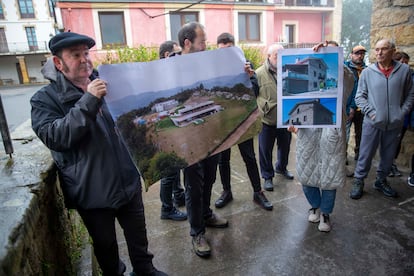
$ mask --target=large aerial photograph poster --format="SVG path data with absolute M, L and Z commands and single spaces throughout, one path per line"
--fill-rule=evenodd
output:
M 173 174 L 178 170 L 220 152 L 257 134 L 257 112 L 256 101 L 248 74 L 244 70 L 245 58 L 241 49 L 237 47 L 226 48 L 175 56 L 157 61 L 100 65 L 98 69 L 100 77 L 107 82 L 107 93 L 105 100 L 112 116 L 133 158 L 145 181 L 146 187 L 162 178 Z
M 298 48 L 294 49 L 283 49 L 278 51 L 278 75 L 277 80 L 278 92 L 278 114 L 277 127 L 281 128 L 293 125 L 298 128 L 340 127 L 342 118 L 342 105 L 343 71 L 343 49 L 340 47 L 323 47 L 320 51 L 316 52 L 309 48 L 303 49 Z

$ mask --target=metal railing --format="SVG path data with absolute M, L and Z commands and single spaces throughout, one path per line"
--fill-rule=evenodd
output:
M 0 43 L 0 54 L 4 54 L 25 53 L 32 53 L 49 51 L 47 41 L 39 41 L 38 40 L 37 45 L 29 45 L 29 43 L 25 42 L 16 42 Z
M 274 0 L 275 4 L 283 5 L 288 6 L 297 6 L 316 7 L 334 7 L 334 0 Z

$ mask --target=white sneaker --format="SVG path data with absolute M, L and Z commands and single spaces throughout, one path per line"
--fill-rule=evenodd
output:
M 309 222 L 316 223 L 320 221 L 320 209 L 318 208 L 311 208 L 310 210 L 309 208 L 309 213 L 308 220 Z
M 321 213 L 320 216 L 320 220 L 318 228 L 319 231 L 324 232 L 329 232 L 331 230 L 331 226 L 329 216 L 330 215 Z

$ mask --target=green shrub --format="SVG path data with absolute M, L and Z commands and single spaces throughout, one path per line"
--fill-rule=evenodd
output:
M 254 69 L 256 69 L 261 65 L 262 65 L 266 57 L 266 56 L 264 53 L 264 48 L 260 47 L 256 47 L 252 46 L 241 45 L 241 49 L 242 49 L 247 60 L 249 60 L 252 65 Z

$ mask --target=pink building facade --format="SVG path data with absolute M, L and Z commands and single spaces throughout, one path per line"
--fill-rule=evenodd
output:
M 57 2 L 56 6 L 59 24 L 62 30 L 82 33 L 95 38 L 97 44 L 95 48 L 98 52 L 115 46 L 136 47 L 140 45 L 156 47 L 166 40 L 177 40 L 178 29 L 185 23 L 191 21 L 197 21 L 205 25 L 207 36 L 207 44 L 215 45 L 217 36 L 223 32 L 230 32 L 235 36 L 237 45 L 242 45 L 265 47 L 274 43 L 281 43 L 288 47 L 307 47 L 321 41 L 328 40 L 340 41 L 341 29 L 342 0 L 243 0 L 203 1 L 119 1 L 115 0 L 111 2 L 90 0 L 62 0 Z

